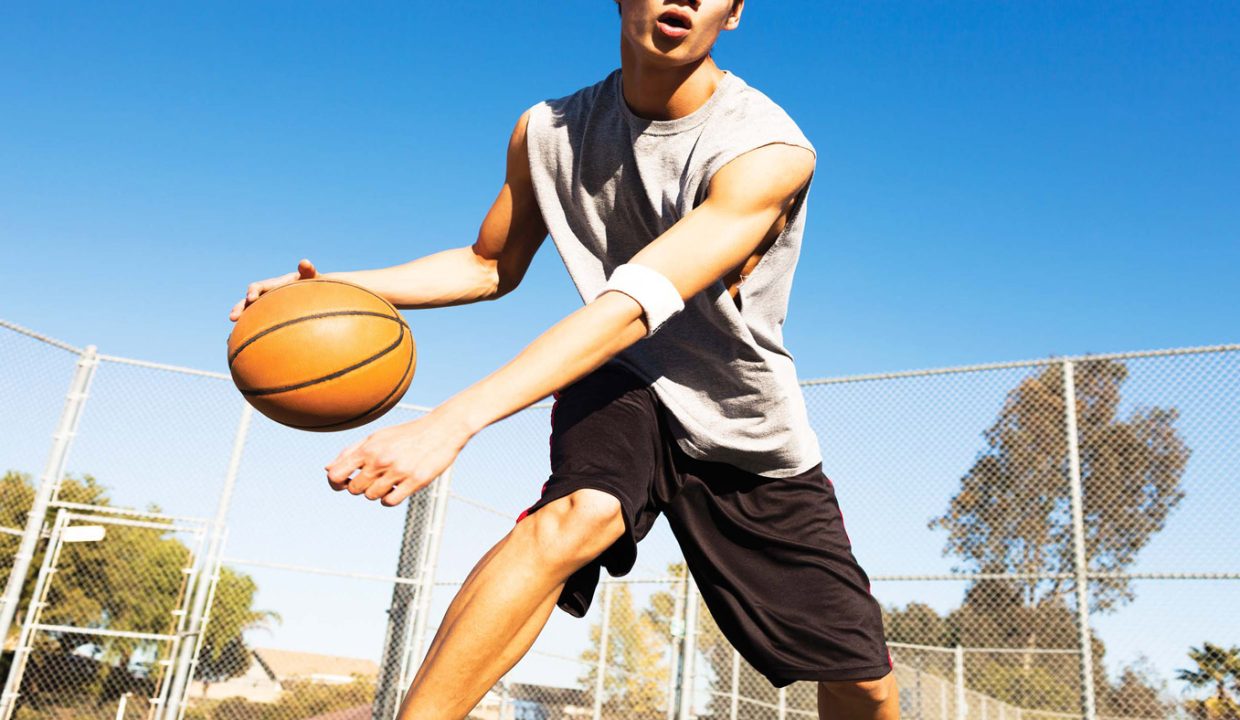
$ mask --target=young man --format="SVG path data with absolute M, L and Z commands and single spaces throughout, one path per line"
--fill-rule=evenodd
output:
M 710 52 L 720 33 L 738 27 L 745 0 L 618 0 L 621 16 L 621 70 L 566 98 L 537 105 L 519 118 L 509 143 L 506 181 L 472 245 L 387 269 L 327 274 L 366 286 L 402 308 L 436 307 L 498 298 L 514 289 L 549 231 L 586 304 L 544 333 L 507 365 L 414 422 L 383 429 L 345 450 L 326 468 L 330 486 L 394 506 L 439 476 L 477 431 L 555 392 L 558 398 L 552 429 L 552 474 L 540 498 L 478 563 L 451 605 L 401 708 L 403 720 L 463 719 L 491 686 L 527 652 L 556 605 L 578 617 L 586 612 L 603 565 L 615 576 L 632 568 L 637 545 L 660 512 L 666 515 L 713 617 L 741 654 L 778 687 L 799 680 L 818 681 L 821 718 L 897 718 L 898 705 L 877 604 L 854 557 L 808 421 L 791 357 L 782 342 L 782 326 L 804 225 L 806 197 L 816 158 L 810 144 L 778 105 L 715 65 Z M 232 316 L 269 289 L 317 274 L 304 260 L 297 272 L 251 285 Z

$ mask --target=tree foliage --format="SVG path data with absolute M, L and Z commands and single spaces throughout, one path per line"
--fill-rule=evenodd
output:
M 1186 702 L 1186 708 L 1191 716 L 1200 720 L 1240 720 L 1240 646 L 1225 647 L 1205 641 L 1201 648 L 1190 648 L 1188 655 L 1196 667 L 1177 671 L 1177 678 L 1182 681 L 1191 689 L 1209 691 L 1212 695 L 1204 699 L 1194 699 Z
M 635 606 L 630 586 L 626 584 L 611 585 L 611 593 L 606 672 L 604 676 L 604 707 L 608 714 L 635 719 L 660 720 L 665 717 L 669 671 L 666 660 L 667 636 L 658 616 L 650 610 L 639 611 Z M 593 691 L 596 684 L 602 625 L 600 620 L 590 630 L 591 643 L 580 657 L 588 669 L 580 679 L 582 686 Z
M 995 423 L 983 433 L 987 446 L 963 478 L 945 513 L 931 521 L 930 526 L 948 531 L 945 553 L 959 557 L 967 569 L 991 573 L 1070 574 L 1074 570 L 1063 374 L 1058 364 L 1026 378 L 1010 393 Z M 1114 360 L 1076 362 L 1074 372 L 1087 563 L 1092 571 L 1119 572 L 1130 566 L 1184 496 L 1180 483 L 1190 452 L 1175 426 L 1179 413 L 1175 408 L 1143 407 L 1120 416 L 1121 389 L 1129 374 L 1126 365 Z M 1018 581 L 1027 605 L 1037 605 L 1075 592 L 1072 579 L 1030 579 Z M 1104 612 L 1133 597 L 1127 579 L 1117 578 L 1090 584 L 1092 609 Z
M 191 549 L 173 533 L 160 529 L 108 524 L 103 541 L 64 544 L 48 588 L 47 603 L 41 614 L 41 623 L 84 628 L 103 628 L 153 634 L 173 634 L 176 630 L 179 609 L 187 591 L 185 570 L 192 562 Z M 37 634 L 36 652 L 27 671 L 24 702 L 65 704 L 86 698 L 109 700 L 127 689 L 148 684 L 159 671 L 154 661 L 168 649 L 147 640 L 96 636 L 88 633 L 63 632 Z M 202 679 L 221 680 L 243 674 L 249 662 L 241 634 L 245 629 L 279 619 L 275 614 L 252 609 L 256 586 L 251 577 L 223 567 L 216 590 L 212 614 L 206 631 L 198 674 Z M 27 475 L 8 471 L 0 480 L 0 526 L 23 527 L 34 496 L 34 486 Z M 65 477 L 59 492 L 60 500 L 100 507 L 112 506 L 105 487 L 89 474 L 79 478 Z M 23 588 L 17 618 L 24 618 L 35 587 L 34 569 Z M 7 572 L 12 565 L 12 552 L 0 557 L 0 568 Z M 31 566 L 38 569 L 43 561 L 46 547 L 40 547 Z M 34 691 L 41 683 L 47 685 L 46 694 Z
M 985 447 L 965 474 L 943 514 L 931 520 L 930 527 L 947 531 L 945 553 L 958 557 L 964 569 L 1013 577 L 981 579 L 969 585 L 960 606 L 942 616 L 928 605 L 916 603 L 883 611 L 889 641 L 938 647 L 1001 648 L 1006 652 L 967 652 L 965 682 L 970 689 L 1020 708 L 1070 714 L 1079 712 L 1079 634 L 1073 602 L 1073 539 L 1062 367 L 1055 364 L 1025 378 L 1008 395 L 994 423 L 983 432 Z M 1177 429 L 1178 409 L 1166 407 L 1123 408 L 1121 391 L 1129 375 L 1124 363 L 1101 359 L 1074 364 L 1078 440 L 1088 568 L 1098 572 L 1121 572 L 1131 566 L 1184 496 L 1180 483 L 1191 452 Z M 1104 643 L 1092 638 L 1098 714 L 1128 718 L 1162 716 L 1168 709 L 1163 686 L 1152 671 L 1138 663 L 1123 668 L 1114 680 L 1106 673 Z M 697 646 L 702 661 L 697 676 L 710 678 L 716 692 L 707 711 L 717 717 L 729 717 L 734 652 L 702 606 Z M 1091 610 L 1110 611 L 1133 596 L 1124 578 L 1091 583 Z M 779 692 L 746 663 L 740 663 L 738 686 L 743 697 L 774 705 Z M 953 672 L 951 654 L 928 652 L 915 656 L 898 652 L 896 659 L 949 679 Z M 669 642 L 675 597 L 671 591 L 653 595 L 649 614 L 662 637 Z M 786 698 L 788 709 L 813 712 L 817 705 L 812 682 L 791 686 Z M 683 563 L 668 568 L 674 577 L 684 577 Z M 1031 574 L 1070 577 L 1029 580 Z

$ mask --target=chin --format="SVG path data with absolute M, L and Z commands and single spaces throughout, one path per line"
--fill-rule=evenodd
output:
M 699 62 L 709 54 L 709 48 L 700 51 L 685 44 L 671 41 L 664 41 L 657 38 L 651 37 L 636 41 L 629 37 L 628 43 L 643 62 L 657 66 L 670 68 L 691 65 Z

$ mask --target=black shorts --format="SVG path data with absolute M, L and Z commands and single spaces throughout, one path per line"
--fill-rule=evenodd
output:
M 557 604 L 568 613 L 581 618 L 589 607 L 603 566 L 615 577 L 629 573 L 636 559 L 637 542 L 646 536 L 660 512 L 666 516 L 704 600 L 721 631 L 745 659 L 778 688 L 799 680 L 838 681 L 877 679 L 890 672 L 891 662 L 884 639 L 880 608 L 870 593 L 868 578 L 854 557 L 831 483 L 819 466 L 793 477 L 774 479 L 747 473 L 729 465 L 693 459 L 679 449 L 668 431 L 659 401 L 646 382 L 612 362 L 559 393 L 552 413 L 551 474 L 539 500 L 517 520 L 575 491 L 589 488 L 606 492 L 619 499 L 626 524 L 626 535 L 569 579 Z

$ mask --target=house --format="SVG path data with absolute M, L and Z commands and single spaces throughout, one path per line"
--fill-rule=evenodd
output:
M 267 648 L 254 648 L 250 650 L 251 662 L 245 673 L 238 677 L 216 683 L 192 682 L 189 692 L 190 699 L 222 699 L 232 697 L 240 697 L 253 702 L 266 703 L 275 702 L 283 691 L 282 683 L 292 680 L 326 684 L 347 684 L 358 676 L 374 679 L 378 674 L 378 664 L 371 660 Z

